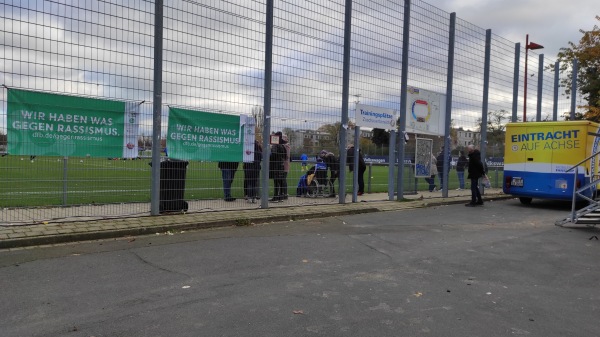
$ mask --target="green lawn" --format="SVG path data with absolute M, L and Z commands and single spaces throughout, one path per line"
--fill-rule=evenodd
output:
M 28 156 L 5 156 L 0 159 L 0 207 L 21 207 L 94 204 L 140 202 L 150 202 L 151 168 L 149 159 L 135 160 L 112 160 L 97 158 L 70 158 L 66 160 L 56 157 L 38 157 L 31 161 Z M 188 200 L 223 198 L 221 174 L 215 162 L 192 162 L 188 164 L 184 198 Z M 375 165 L 367 169 L 365 176 L 365 191 L 375 192 L 387 192 L 388 166 Z M 299 178 L 303 174 L 300 163 L 293 162 L 288 177 L 289 194 L 294 195 Z M 234 197 L 243 198 L 243 171 L 241 163 L 232 186 Z M 415 192 L 415 181 L 413 172 L 406 167 L 404 178 L 405 193 Z M 458 186 L 456 172 L 452 170 L 450 173 L 449 188 L 455 190 Z M 502 179 L 502 172 L 496 173 L 491 168 L 490 177 L 494 186 L 498 186 L 498 179 Z M 424 179 L 416 179 L 416 189 L 420 191 L 427 190 L 428 186 Z M 352 188 L 352 174 L 347 171 L 346 187 L 349 192 Z

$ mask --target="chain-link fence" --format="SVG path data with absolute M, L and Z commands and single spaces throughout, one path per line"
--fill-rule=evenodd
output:
M 345 170 L 344 191 L 339 191 L 339 179 L 334 185 L 337 191 L 307 198 L 304 188 L 323 151 L 346 159 L 346 146 L 354 142 L 357 104 L 387 109 L 407 121 L 406 129 L 394 134 L 407 143 L 398 141 L 392 158 L 403 163 L 403 194 L 428 189 L 426 182 L 415 178 L 415 138 L 432 138 L 434 154 L 449 143 L 447 167 L 452 168 L 459 151 L 469 144 L 483 145 L 487 157 L 502 157 L 504 144 L 502 126 L 512 118 L 514 111 L 515 56 L 520 70 L 524 68 L 525 50 L 498 36 L 492 35 L 489 52 L 489 81 L 485 83 L 486 30 L 459 19 L 451 27 L 451 15 L 422 1 L 342 0 L 324 1 L 253 1 L 227 0 L 179 1 L 110 0 L 106 1 L 5 1 L 1 3 L 0 94 L 0 223 L 31 223 L 51 219 L 112 217 L 150 214 L 153 197 L 160 195 L 160 211 L 215 211 L 245 208 L 344 202 L 331 194 L 352 193 L 353 179 L 344 162 L 339 169 Z M 357 141 L 366 164 L 364 193 L 387 192 L 400 174 L 389 174 L 390 133 L 362 126 Z M 550 119 L 556 103 L 559 115 L 569 110 L 569 102 L 562 94 L 554 101 L 555 74 L 545 69 L 539 77 L 539 55 L 531 51 L 529 57 L 528 118 Z M 267 136 L 278 131 L 288 138 L 284 175 L 272 174 L 283 186 L 259 172 L 275 169 Z M 402 69 L 405 54 L 409 95 L 427 95 L 436 102 L 417 99 L 401 117 Z M 348 87 L 344 89 L 345 12 L 352 3 Z M 403 51 L 406 8 L 410 8 L 409 48 Z M 521 117 L 524 80 L 518 75 L 516 103 Z M 448 188 L 459 187 L 455 174 L 450 170 Z M 161 48 L 156 49 L 156 28 L 160 20 Z M 237 162 L 236 169 L 219 167 L 218 162 Z M 343 100 L 347 99 L 349 123 L 344 123 Z M 269 4 L 273 3 L 273 26 L 268 25 Z M 277 192 L 282 202 L 265 201 Z M 450 122 L 443 107 L 451 101 Z M 417 124 L 435 120 L 436 124 L 421 128 Z M 484 90 L 487 84 L 489 88 L 484 112 Z M 266 43 L 272 30 L 272 51 Z M 155 79 L 157 69 L 162 79 L 157 87 Z M 543 69 L 554 64 L 546 58 Z M 153 170 L 152 163 L 162 166 Z

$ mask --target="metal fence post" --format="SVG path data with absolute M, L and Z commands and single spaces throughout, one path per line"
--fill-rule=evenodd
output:
M 456 22 L 456 13 L 450 13 L 449 33 L 448 54 L 448 61 L 446 97 L 445 125 L 444 128 L 444 164 L 443 168 L 444 172 L 439 173 L 444 177 L 444 186 L 441 186 L 442 190 L 442 197 L 448 197 L 448 169 L 450 164 L 447 159 L 449 152 L 449 148 L 450 142 L 449 142 L 452 104 L 453 81 L 454 67 L 454 54 L 455 44 Z
M 558 61 L 556 61 L 554 67 L 555 76 L 554 77 L 554 85 L 553 106 L 553 116 L 552 120 L 557 122 L 558 114 L 558 103 L 559 83 L 559 70 L 560 70 Z
M 350 72 L 352 29 L 351 19 L 352 17 L 352 0 L 345 0 L 345 7 L 344 32 L 343 65 L 342 92 L 342 104 L 340 132 L 340 143 L 339 147 L 340 151 L 339 191 L 339 203 L 344 204 L 345 202 L 346 186 L 345 182 L 346 176 L 346 166 L 347 154 L 345 150 L 346 144 L 347 143 L 346 132 L 349 120 L 348 115 L 349 86 L 350 80 Z
M 512 112 L 512 117 L 511 122 L 517 122 L 518 118 L 517 117 L 518 100 L 519 82 L 520 74 L 519 76 L 520 53 L 520 43 L 515 43 L 515 54 L 513 82 L 513 89 Z
M 542 95 L 543 95 L 542 91 L 543 83 L 543 70 L 544 54 L 540 54 L 539 56 L 538 73 L 538 83 L 537 98 L 537 102 L 536 121 L 539 121 L 538 122 L 542 120 Z
M 396 152 L 395 146 L 396 144 L 394 140 L 396 139 L 396 132 L 392 129 L 390 132 L 389 150 L 388 151 L 389 155 L 388 166 L 388 201 L 394 201 L 394 177 L 396 165 L 395 164 L 396 160 L 395 155 L 395 150 Z
M 68 157 L 66 156 L 64 157 L 63 158 L 63 187 L 62 206 L 66 206 L 68 201 L 67 197 L 68 189 Z
M 573 59 L 572 74 L 571 96 L 571 105 L 570 120 L 573 121 L 575 120 L 576 114 L 575 115 L 576 105 L 577 78 L 578 70 L 578 59 Z
M 269 142 L 271 122 L 271 94 L 272 72 L 272 57 L 273 35 L 273 14 L 274 0 L 267 0 L 266 5 L 266 20 L 265 43 L 265 67 L 263 113 L 263 126 L 262 137 L 263 155 L 261 165 L 262 166 L 260 179 L 261 191 L 261 208 L 268 208 L 269 202 L 269 172 L 270 142 Z
M 161 136 L 162 110 L 162 82 L 163 42 L 163 0 L 155 0 L 154 55 L 154 72 L 153 95 L 153 128 L 152 141 L 151 196 L 151 215 L 158 215 L 160 212 L 159 206 L 160 200 L 160 184 Z
M 491 49 L 491 29 L 487 29 L 486 32 L 485 53 L 484 66 L 483 95 L 481 131 L 481 144 L 480 149 L 482 160 L 485 164 L 486 159 L 487 137 L 488 110 L 489 94 L 490 65 L 491 61 L 490 59 Z M 479 187 L 481 194 L 484 194 L 484 188 L 483 184 L 480 184 Z
M 390 139 L 390 141 L 396 141 L 398 153 L 397 189 L 397 200 L 402 200 L 404 191 L 403 180 L 404 171 L 403 166 L 405 149 L 404 144 L 404 133 L 406 128 L 407 108 L 408 73 L 409 63 L 410 29 L 411 0 L 405 0 L 404 3 L 403 28 L 402 58 L 401 79 L 400 114 L 400 118 L 396 140 Z
M 372 174 L 372 163 L 373 162 L 369 163 L 368 178 L 368 182 L 367 193 L 371 193 L 371 188 L 372 180 L 371 182 Z

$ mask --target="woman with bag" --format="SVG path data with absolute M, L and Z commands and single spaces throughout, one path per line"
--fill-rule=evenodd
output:
M 425 178 L 429 185 L 429 192 L 434 192 L 438 189 L 436 189 L 435 180 L 436 175 L 438 174 L 436 157 L 432 154 L 431 155 L 430 168 L 430 172 L 431 176 L 429 178 Z
M 481 154 L 479 150 L 475 148 L 472 144 L 467 146 L 469 160 L 468 167 L 468 179 L 470 179 L 471 185 L 471 202 L 464 206 L 471 207 L 483 205 L 483 201 L 480 193 L 479 186 L 479 179 L 485 176 L 484 166 L 481 160 Z

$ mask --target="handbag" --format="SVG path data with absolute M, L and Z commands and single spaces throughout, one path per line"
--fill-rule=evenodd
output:
M 488 175 L 484 175 L 482 179 L 482 183 L 483 187 L 487 188 L 491 188 L 491 183 L 488 177 L 486 176 Z

